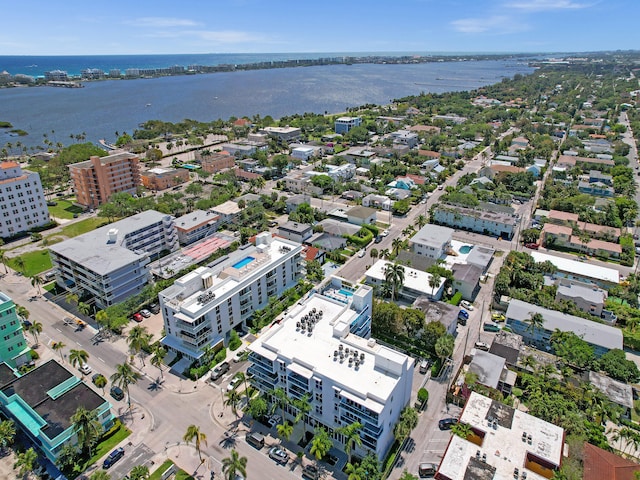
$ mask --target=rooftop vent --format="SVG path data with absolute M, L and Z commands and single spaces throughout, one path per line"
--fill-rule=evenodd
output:
M 116 243 L 118 234 L 118 229 L 114 228 L 108 230 L 107 235 L 107 243 L 110 244 Z

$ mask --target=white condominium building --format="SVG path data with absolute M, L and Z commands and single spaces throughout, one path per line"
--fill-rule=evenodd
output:
M 45 198 L 39 175 L 33 172 L 23 171 L 16 162 L 0 162 L 0 237 L 11 237 L 21 232 L 30 230 L 41 225 L 47 224 L 50 220 Z
M 341 279 L 333 278 L 330 287 L 297 304 L 289 310 L 285 319 L 275 325 L 249 346 L 251 367 L 247 370 L 252 376 L 252 383 L 266 395 L 277 388 L 285 390 L 289 399 L 308 398 L 311 409 L 304 419 L 308 429 L 323 427 L 338 442 L 344 444 L 345 439 L 335 430 L 359 421 L 363 426 L 360 432 L 362 446 L 354 449 L 354 454 L 363 456 L 369 451 L 374 452 L 378 459 L 383 459 L 394 441 L 393 430 L 404 407 L 410 403 L 414 359 L 380 344 L 368 338 L 374 289 L 365 285 L 351 286 Z M 293 418 L 297 412 L 293 406 L 288 406 L 287 414 Z
M 206 267 L 200 267 L 179 279 L 170 287 L 160 292 L 159 299 L 163 315 L 166 335 L 161 341 L 168 349 L 194 360 L 201 357 L 205 346 L 217 347 L 228 342 L 231 329 L 246 329 L 246 322 L 254 313 L 267 305 L 270 297 L 278 297 L 283 291 L 296 285 L 300 275 L 302 245 L 285 239 L 273 238 L 269 232 L 257 235 L 255 245 L 246 245 Z
M 177 248 L 177 237 L 173 216 L 150 210 L 135 215 L 49 247 L 50 254 L 55 271 L 58 285 L 81 296 L 88 294 L 94 298 L 97 306 L 103 308 L 119 303 L 140 292 L 148 282 L 149 278 L 148 264 L 151 256 L 158 255 L 163 251 L 171 251 Z

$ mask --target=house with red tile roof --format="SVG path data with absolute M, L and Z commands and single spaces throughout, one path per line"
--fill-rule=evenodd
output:
M 638 477 L 635 476 L 636 472 L 640 472 L 640 465 L 623 458 L 593 445 L 585 442 L 583 453 L 583 463 L 584 467 L 583 476 L 583 480 L 634 480 Z

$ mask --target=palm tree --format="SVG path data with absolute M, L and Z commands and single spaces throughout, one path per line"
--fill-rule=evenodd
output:
M 125 363 L 116 365 L 116 371 L 110 378 L 111 382 L 125 391 L 127 395 L 129 411 L 131 408 L 131 399 L 129 391 L 129 385 L 134 384 L 141 378 L 140 374 L 132 369 L 132 368 L 126 361 Z
M 145 465 L 138 465 L 134 467 L 133 468 L 130 473 L 130 479 L 133 480 L 146 480 L 148 479 L 150 475 L 149 468 Z
M 451 356 L 453 352 L 454 346 L 455 341 L 453 335 L 446 334 L 437 339 L 435 346 L 435 352 L 438 357 L 443 361 Z
M 442 278 L 438 273 L 434 271 L 432 274 L 430 271 L 430 275 L 428 283 L 430 285 L 428 286 L 432 288 L 432 298 L 434 295 L 434 291 L 436 287 L 439 287 L 441 282 Z
M 276 429 L 278 433 L 278 435 L 282 437 L 286 440 L 289 440 L 290 437 L 293 432 L 293 427 L 288 421 L 284 420 L 282 424 L 280 424 L 276 425 Z
M 152 335 L 148 333 L 147 328 L 143 326 L 137 325 L 130 330 L 127 340 L 129 346 L 134 355 L 136 354 L 140 356 L 143 366 L 145 365 L 144 360 L 144 349 L 148 348 Z
M 103 395 L 105 394 L 105 390 L 104 390 L 108 382 L 105 376 L 103 375 L 99 375 L 93 379 L 93 382 L 96 386 L 97 387 L 102 389 L 103 393 Z
M 25 265 L 25 261 L 24 260 L 22 257 L 16 257 L 14 261 L 15 264 L 18 270 L 23 274 L 24 274 Z
M 71 293 L 70 293 L 65 296 L 65 302 L 69 304 L 70 305 L 77 305 L 79 301 L 79 299 L 78 295 Z
M 312 440 L 312 445 L 310 451 L 311 454 L 315 456 L 317 460 L 319 460 L 326 456 L 333 445 L 333 442 L 325 429 L 320 427 L 315 429 L 315 434 Z
M 376 248 L 372 248 L 370 251 L 370 256 L 374 261 L 378 258 L 379 254 L 379 252 Z
M 78 367 L 84 365 L 88 361 L 89 355 L 86 351 L 82 350 L 72 349 L 70 350 L 69 359 L 71 365 L 75 367 L 78 366 Z M 82 375 L 84 376 L 84 372 Z
M 109 317 L 106 311 L 105 310 L 101 310 L 96 313 L 95 318 L 96 322 L 103 328 L 108 328 L 109 326 Z
M 398 237 L 397 237 L 392 240 L 392 251 L 395 258 L 398 254 L 403 245 L 403 241 Z
M 162 367 L 164 359 L 167 354 L 167 350 L 163 346 L 159 344 L 154 345 L 153 350 L 153 356 L 151 360 L 151 364 L 159 369 L 161 374 L 161 378 L 163 378 L 163 371 Z
M 384 272 L 385 276 L 385 280 L 392 288 L 392 300 L 398 299 L 397 298 L 398 291 L 402 288 L 404 281 L 404 276 L 405 272 L 403 266 L 394 262 L 393 264 L 387 264 Z
M 28 331 L 33 335 L 34 339 L 35 345 L 38 346 L 38 339 L 39 334 L 43 331 L 43 327 L 42 323 L 35 321 L 28 327 Z
M 89 478 L 89 480 L 111 480 L 111 477 L 106 471 L 102 470 L 96 470 Z
M 298 413 L 296 415 L 294 421 L 296 423 L 302 420 L 303 424 L 303 434 L 306 435 L 306 424 L 305 417 L 312 409 L 310 402 L 310 398 L 309 394 L 305 394 L 302 398 L 293 400 L 293 405 L 296 409 Z
M 84 302 L 79 302 L 77 307 L 79 312 L 84 315 L 88 315 L 91 310 L 91 306 L 88 304 Z
M 64 362 L 62 350 L 66 345 L 62 342 L 61 341 L 59 342 L 52 342 L 51 347 L 53 351 L 55 351 L 59 352 L 60 356 L 62 362 Z
M 536 329 L 542 329 L 544 325 L 545 320 L 542 314 L 538 313 L 529 312 L 531 316 L 527 319 L 525 319 L 525 323 L 529 325 L 528 326 L 526 331 L 533 335 L 535 334 Z
M 345 465 L 345 472 L 347 475 L 347 480 L 363 480 L 367 478 L 366 472 L 364 470 L 360 465 L 355 465 L 349 462 Z
M 281 409 L 283 422 L 285 418 L 285 412 L 286 406 L 291 402 L 285 390 L 281 388 L 277 388 L 270 392 L 273 400 L 272 411 L 279 407 Z
M 225 394 L 224 406 L 227 406 L 231 408 L 234 415 L 239 419 L 237 408 L 239 404 L 241 397 L 240 393 L 235 389 L 231 390 L 228 390 Z
M 238 453 L 235 449 L 232 449 L 230 453 L 230 457 L 224 458 L 222 461 L 222 471 L 224 472 L 226 480 L 235 480 L 237 474 L 239 474 L 246 479 L 246 473 L 247 457 L 240 457 Z
M 13 469 L 19 468 L 19 475 L 25 477 L 33 471 L 36 464 L 37 458 L 37 454 L 32 447 L 24 452 L 17 454 L 17 459 Z
M 99 437 L 102 432 L 102 425 L 99 423 L 97 414 L 95 410 L 88 410 L 82 406 L 79 406 L 76 410 L 72 417 L 70 419 L 73 425 L 74 431 L 77 435 L 79 441 L 82 446 L 83 451 L 88 452 L 90 458 L 91 456 L 91 445 Z
M 30 277 L 31 284 L 33 287 L 37 287 L 38 293 L 40 296 L 41 292 L 41 288 L 40 286 L 43 282 L 40 276 L 36 275 L 34 275 Z
M 525 369 L 533 369 L 537 363 L 537 361 L 533 355 L 527 355 L 522 358 L 521 363 L 522 367 Z
M 192 443 L 193 442 L 199 457 L 201 463 L 204 461 L 201 455 L 201 444 L 207 445 L 206 439 L 206 435 L 202 432 L 201 432 L 199 427 L 195 425 L 190 425 L 187 429 L 183 437 L 183 440 L 188 443 Z
M 451 429 L 452 433 L 464 439 L 467 439 L 469 435 L 470 435 L 472 431 L 470 425 L 469 425 L 465 423 L 459 422 L 455 424 L 454 424 Z
M 427 220 L 425 215 L 420 214 L 416 219 L 416 224 L 418 227 L 418 229 L 422 229 L 427 223 Z
M 349 463 L 352 459 L 351 456 L 352 450 L 355 446 L 360 447 L 362 444 L 362 440 L 360 436 L 360 430 L 364 427 L 361 423 L 357 421 L 343 427 L 337 428 L 335 432 L 345 437 L 345 453 L 347 453 Z
M 13 443 L 15 437 L 16 431 L 14 422 L 11 420 L 5 420 L 0 423 L 0 449 L 3 451 L 10 445 Z

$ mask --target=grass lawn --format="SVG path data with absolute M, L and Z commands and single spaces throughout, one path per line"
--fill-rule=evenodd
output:
M 81 214 L 83 210 L 80 206 L 74 205 L 71 201 L 60 199 L 53 200 L 58 204 L 55 206 L 48 206 L 49 213 L 53 216 L 57 218 L 66 219 L 72 219 L 74 214 Z
M 20 271 L 23 271 L 17 267 L 16 258 L 21 258 L 24 262 L 24 275 L 28 277 L 35 275 L 51 268 L 52 268 L 52 265 L 48 250 L 44 249 L 42 250 L 38 250 L 26 253 L 18 257 L 8 259 L 7 264 L 13 269 Z
M 60 232 L 55 235 L 62 235 L 71 238 L 94 230 L 99 227 L 107 224 L 108 220 L 104 218 L 94 217 L 89 218 L 85 219 L 66 226 L 62 228 Z
M 56 285 L 55 281 L 44 286 L 43 289 L 48 292 L 55 290 L 56 286 Z
M 95 463 L 103 456 L 112 450 L 123 440 L 131 434 L 130 430 L 119 422 L 117 422 L 117 429 L 112 432 L 107 432 L 105 436 L 110 435 L 100 442 L 95 448 L 93 454 L 85 466 L 85 468 Z
M 162 473 L 166 471 L 170 466 L 174 464 L 173 460 L 166 460 L 148 477 L 148 480 L 161 480 Z M 193 480 L 193 477 L 180 468 L 177 468 L 174 479 L 179 480 Z

